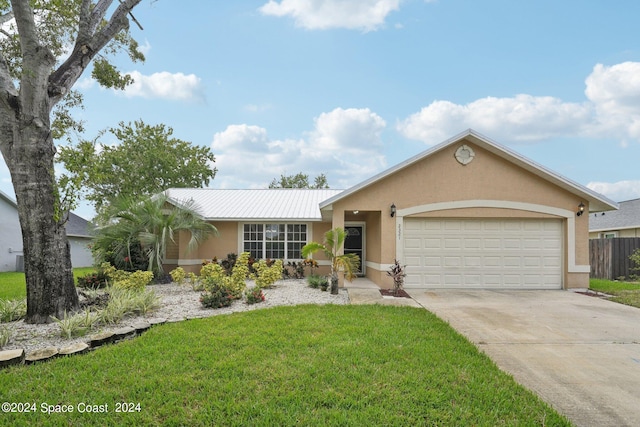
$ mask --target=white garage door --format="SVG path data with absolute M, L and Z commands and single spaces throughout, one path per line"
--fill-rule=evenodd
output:
M 404 257 L 406 265 L 405 287 L 455 288 L 508 289 L 560 289 L 562 285 L 562 224 L 560 220 L 458 219 L 430 219 L 408 218 L 404 220 Z

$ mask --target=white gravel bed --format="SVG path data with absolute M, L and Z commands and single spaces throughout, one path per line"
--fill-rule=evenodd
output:
M 190 285 L 162 284 L 148 286 L 147 290 L 153 290 L 161 299 L 160 307 L 144 316 L 128 317 L 118 324 L 99 328 L 82 337 L 68 339 L 60 337 L 60 327 L 55 323 L 40 325 L 32 325 L 19 321 L 4 324 L 0 324 L 0 328 L 5 327 L 11 331 L 11 339 L 1 350 L 24 349 L 27 354 L 35 350 L 51 347 L 63 348 L 75 343 L 88 341 L 88 337 L 99 332 L 105 332 L 115 330 L 142 320 L 163 318 L 169 321 L 178 321 L 193 318 L 201 318 L 224 314 L 261 309 L 285 305 L 289 306 L 303 304 L 350 304 L 347 289 L 340 289 L 339 295 L 333 295 L 329 292 L 308 287 L 304 280 L 279 280 L 272 289 L 264 289 L 265 301 L 250 305 L 241 300 L 234 301 L 230 307 L 215 309 L 203 308 L 199 301 L 202 292 L 192 290 Z M 254 286 L 254 282 L 246 282 L 249 289 Z

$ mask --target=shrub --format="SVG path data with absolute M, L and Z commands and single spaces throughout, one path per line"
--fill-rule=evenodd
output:
M 220 264 L 224 269 L 228 275 L 231 274 L 234 268 L 238 258 L 237 254 L 233 253 L 229 253 L 228 255 L 227 253 L 227 258 L 221 261 L 220 260 Z
M 305 265 L 303 261 L 299 262 L 292 261 L 288 261 L 286 266 L 283 270 L 283 274 L 288 278 L 292 278 L 301 279 L 305 277 L 304 269 Z
M 192 290 L 196 291 L 200 291 L 204 290 L 204 282 L 198 279 L 196 275 L 194 273 L 190 273 L 189 280 L 190 278 L 190 283 Z
M 98 320 L 98 315 L 86 308 L 83 312 L 70 316 L 65 312 L 64 317 L 60 319 L 53 317 L 60 328 L 60 336 L 64 338 L 71 339 L 72 337 L 83 336 L 91 329 Z
M 270 266 L 268 266 L 267 261 L 261 260 L 253 264 L 253 266 L 256 272 L 255 277 L 256 286 L 261 289 L 267 288 L 273 285 L 274 283 L 282 278 L 283 264 L 281 260 L 277 260 Z
M 629 269 L 636 272 L 640 272 L 640 248 L 635 250 L 634 250 L 630 256 L 629 257 L 634 266 L 635 267 L 633 267 Z
M 249 268 L 248 264 L 249 264 L 250 255 L 248 252 L 244 252 L 238 256 L 230 276 L 231 280 L 228 284 L 229 289 L 238 297 L 240 297 L 246 287 L 246 281 L 250 275 Z
M 252 304 L 259 303 L 265 301 L 265 296 L 261 288 L 257 287 L 253 288 L 245 291 L 245 299 L 247 304 Z
M 205 280 L 209 278 L 213 279 L 216 281 L 222 281 L 223 278 L 227 276 L 227 275 L 223 267 L 216 263 L 207 263 L 201 268 L 200 273 L 200 280 Z
M 131 273 L 121 270 L 117 270 L 114 266 L 109 263 L 104 262 L 99 266 L 102 271 L 110 281 L 112 283 L 118 281 L 125 280 Z
M 160 299 L 153 291 L 142 292 L 130 289 L 112 287 L 108 290 L 110 297 L 109 302 L 106 307 L 98 312 L 98 319 L 101 323 L 108 324 L 114 324 L 118 322 L 128 315 L 140 314 L 144 314 L 158 307 Z
M 148 284 L 153 280 L 153 272 L 149 271 L 137 271 L 129 274 L 125 279 L 114 281 L 113 287 L 119 289 L 125 289 L 134 291 L 139 292 L 143 291 Z
M 27 308 L 26 303 L 26 299 L 20 300 L 4 300 L 0 299 L 0 322 L 10 322 L 22 319 L 26 314 Z
M 78 287 L 95 290 L 96 289 L 101 289 L 107 286 L 108 278 L 102 270 L 98 272 L 92 273 L 87 275 L 78 277 Z
M 182 267 L 177 267 L 169 273 L 173 281 L 178 284 L 182 284 L 185 280 L 187 276 L 186 272 L 185 271 Z
M 393 292 L 395 296 L 398 296 L 399 291 L 403 290 L 404 279 L 406 275 L 404 271 L 405 266 L 400 265 L 398 260 L 396 259 L 390 269 L 387 273 L 388 276 L 392 277 L 394 284 L 394 288 Z
M 320 285 L 328 286 L 328 281 L 326 277 L 325 276 L 315 275 L 312 275 L 308 276 L 307 281 L 308 285 L 312 288 L 318 288 L 322 286 Z
M 230 306 L 235 298 L 230 291 L 220 284 L 211 286 L 207 293 L 203 293 L 200 297 L 200 301 L 203 307 L 208 308 L 219 308 L 226 307 Z

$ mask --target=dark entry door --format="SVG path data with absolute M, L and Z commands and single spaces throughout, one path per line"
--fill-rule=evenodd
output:
M 364 228 L 360 225 L 355 226 L 346 226 L 347 236 L 345 240 L 344 246 L 344 250 L 345 254 L 353 253 L 359 256 L 360 260 L 360 266 L 357 272 L 358 275 L 363 275 L 364 251 Z

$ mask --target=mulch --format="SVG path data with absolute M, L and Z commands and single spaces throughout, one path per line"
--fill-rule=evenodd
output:
M 380 289 L 380 293 L 384 296 L 389 296 L 407 298 L 411 298 L 407 293 L 407 292 L 403 290 L 399 290 L 394 295 L 394 290 L 392 289 Z

